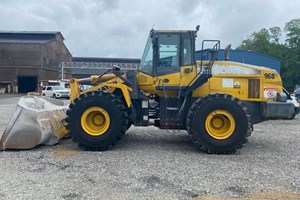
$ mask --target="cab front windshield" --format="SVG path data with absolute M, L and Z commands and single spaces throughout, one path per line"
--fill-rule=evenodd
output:
M 147 41 L 146 47 L 145 47 L 144 51 L 139 68 L 139 70 L 147 74 L 149 74 L 151 75 L 153 71 L 153 50 L 152 39 L 149 35 L 149 37 Z

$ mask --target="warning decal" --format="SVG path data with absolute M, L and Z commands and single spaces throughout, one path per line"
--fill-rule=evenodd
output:
M 276 98 L 276 97 L 278 90 L 279 89 L 273 88 L 264 88 L 264 97 L 267 98 Z

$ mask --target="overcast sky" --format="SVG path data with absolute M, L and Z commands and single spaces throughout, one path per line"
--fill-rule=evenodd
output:
M 200 24 L 200 30 L 197 42 L 200 48 L 200 40 L 207 39 L 217 39 L 221 40 L 221 48 L 231 43 L 233 48 L 236 48 L 241 41 L 254 31 L 275 26 L 283 27 L 286 21 L 296 18 L 300 18 L 300 0 L 151 0 L 55 0 L 0 0 L 0 29 L 11 31 L 60 31 L 65 38 L 65 43 L 73 56 L 104 57 L 125 57 L 140 58 L 142 54 L 149 31 L 154 26 L 155 29 L 195 29 L 196 25 Z

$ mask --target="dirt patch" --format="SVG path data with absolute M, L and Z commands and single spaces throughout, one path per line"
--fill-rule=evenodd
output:
M 232 197 L 214 196 L 207 195 L 201 196 L 197 196 L 192 199 L 197 200 L 292 200 L 290 199 L 296 200 L 300 200 L 300 193 L 284 192 L 252 192 L 254 193 L 249 193 L 247 196 L 243 197 Z
M 69 146 L 64 146 L 58 145 L 57 147 L 56 145 L 54 149 L 53 147 L 53 155 L 54 159 L 61 159 L 71 157 L 77 156 L 79 154 L 78 151 L 79 150 L 74 150 L 67 147 Z

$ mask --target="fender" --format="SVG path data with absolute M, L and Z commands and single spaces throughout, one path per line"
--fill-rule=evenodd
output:
M 126 102 L 128 108 L 130 108 L 132 103 L 131 104 L 131 100 L 129 92 L 132 92 L 133 91 L 132 88 L 131 88 L 124 84 L 114 83 L 107 83 L 109 84 L 104 84 L 104 86 L 108 86 L 107 87 L 116 89 L 117 88 L 121 90 L 124 98 Z
M 81 93 L 79 89 L 79 83 L 83 81 L 87 81 L 87 80 L 91 81 L 91 78 L 85 79 L 71 79 L 70 81 L 71 97 L 71 101 L 74 101 L 76 97 L 83 93 L 99 90 L 103 90 L 108 92 L 111 93 L 116 89 L 120 89 L 121 90 L 126 103 L 127 107 L 130 108 L 132 103 L 131 104 L 130 92 L 134 91 L 133 90 L 132 88 L 124 84 L 124 80 L 120 79 L 122 78 L 116 77 L 118 78 L 115 78 L 95 86 L 91 88 L 87 89 Z

